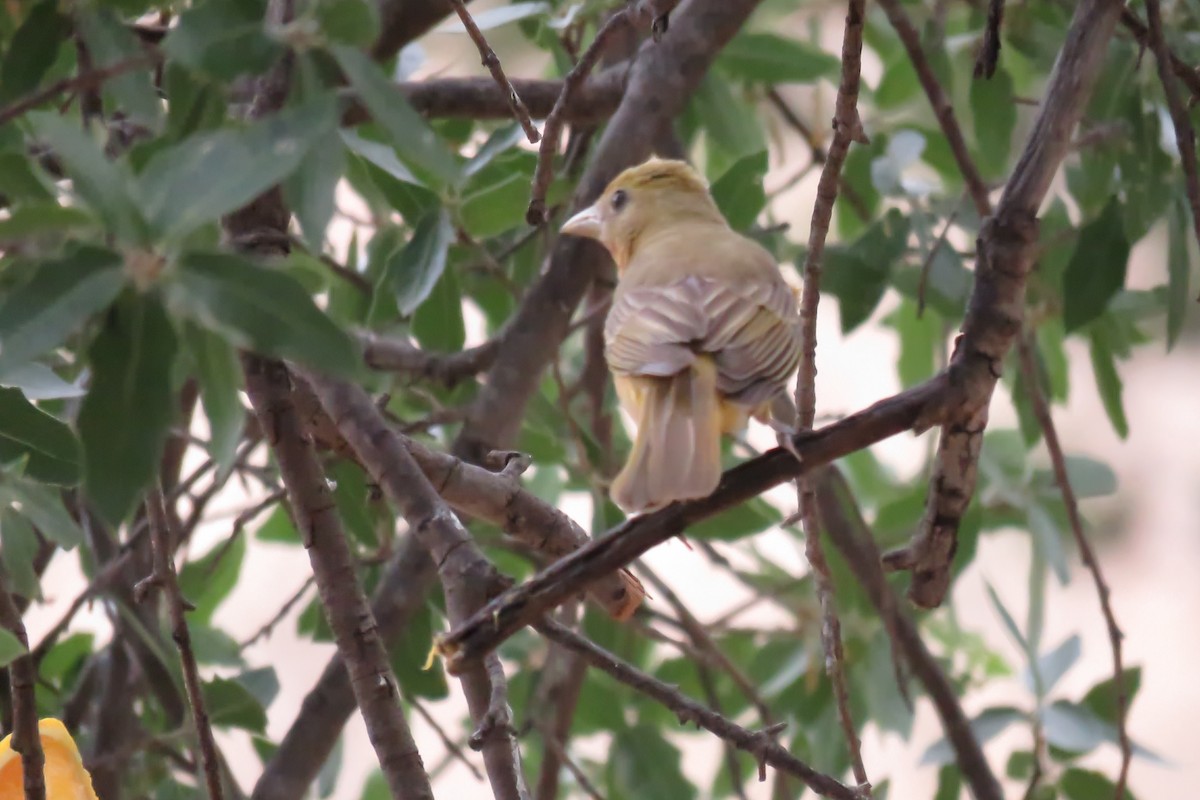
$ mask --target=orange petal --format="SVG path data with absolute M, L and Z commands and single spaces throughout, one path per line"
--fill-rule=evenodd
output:
M 39 733 L 45 757 L 45 767 L 44 771 L 48 800 L 98 800 L 93 788 L 89 773 L 84 769 L 81 756 L 73 739 L 61 721 L 47 717 L 39 722 Z M 0 742 L 0 800 L 20 800 L 23 796 L 23 770 L 20 756 L 11 749 L 11 734 Z

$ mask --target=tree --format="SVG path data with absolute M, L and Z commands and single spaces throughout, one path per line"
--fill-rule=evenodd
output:
M 886 797 L 887 769 L 862 760 L 857 736 L 866 727 L 910 735 L 914 703 L 931 702 L 946 732 L 925 758 L 942 765 L 938 798 L 997 798 L 1021 785 L 1027 797 L 1122 798 L 1133 748 L 1124 722 L 1142 675 L 1122 662 L 1119 627 L 1076 500 L 1114 491 L 1107 465 L 1063 452 L 1051 410 L 1068 398 L 1066 340 L 1085 340 L 1110 423 L 1126 434 L 1119 363 L 1151 338 L 1174 344 L 1183 333 L 1200 205 L 1189 97 L 1200 97 L 1192 40 L 1163 33 L 1195 24 L 1191 7 L 1089 0 L 1014 5 L 847 0 L 840 59 L 809 34 L 842 18 L 841 8 L 748 0 L 493 4 L 471 16 L 462 2 L 202 0 L 169 8 L 135 0 L 72 4 L 41 0 L 0 19 L 0 496 L 0 657 L 6 681 L 0 719 L 35 776 L 39 717 L 60 717 L 79 742 L 100 797 L 294 797 L 336 785 L 341 727 L 360 708 L 381 768 L 362 797 L 430 798 L 431 751 L 482 764 L 493 797 L 749 797 L 756 768 L 775 796 Z M 797 381 L 797 434 L 767 453 L 732 442 L 727 473 L 714 495 L 625 520 L 605 488 L 629 446 L 604 364 L 602 326 L 613 284 L 611 261 L 597 245 L 555 234 L 566 213 L 591 201 L 616 173 L 656 152 L 692 159 L 733 226 L 758 238 L 804 286 L 805 354 Z M 948 610 L 947 592 L 986 534 L 1006 527 L 1030 534 L 1029 619 L 1019 625 L 993 591 L 996 609 L 1025 655 L 1032 693 L 968 718 L 960 700 L 1011 669 Z M 896 339 L 901 393 L 816 429 L 815 323 L 834 299 L 843 331 L 882 322 Z M 266 716 L 287 665 L 257 662 L 213 617 L 236 585 L 259 581 L 265 636 L 297 607 L 299 631 L 338 650 L 279 741 L 266 734 Z M 1042 642 L 1046 581 L 1067 580 L 1074 547 L 1095 584 L 1113 648 L 1114 676 L 1077 699 L 1054 688 L 1079 655 L 1079 638 Z M 638 556 L 685 532 L 693 547 L 789 620 L 783 628 L 700 619 Z M 32 642 L 22 623 L 53 560 L 77 558 L 88 579 L 60 623 Z M 412 78 L 424 36 L 436 25 L 452 26 L 477 46 L 488 76 Z M 769 170 L 820 174 L 807 243 L 798 242 L 763 183 Z M 292 587 L 240 571 L 251 538 L 305 548 L 313 569 Z M 1130 247 L 1162 224 L 1171 244 L 1162 287 L 1126 289 Z M 870 448 L 889 436 L 932 430 L 926 468 L 913 480 L 899 479 Z M 410 719 L 460 689 L 471 711 L 466 734 L 414 738 Z M 811 568 L 795 574 L 756 554 L 751 537 L 780 525 L 803 541 Z M 248 731 L 263 764 L 253 786 L 237 784 L 212 732 Z M 215 519 L 210 503 L 240 484 L 249 498 L 221 541 L 199 553 L 197 530 Z M 680 770 L 681 743 L 715 735 L 725 754 L 702 787 Z M 1076 759 L 1109 741 L 1122 750 L 1118 774 L 1087 771 Z M 74 614 L 98 600 L 112 624 L 107 642 L 79 629 Z M 1028 745 L 985 758 L 983 743 L 1009 725 L 1028 729 Z M 986 424 L 999 383 L 1019 412 L 1016 431 Z M 798 514 L 761 497 L 770 488 L 796 480 Z M 606 741 L 607 761 L 582 758 L 571 740 L 594 733 Z M 581 495 L 591 501 L 589 532 L 558 506 Z M 488 39 L 511 61 L 547 77 L 507 76 Z M 816 99 L 838 86 L 831 132 Z M 864 57 L 883 64 L 878 81 L 860 77 Z

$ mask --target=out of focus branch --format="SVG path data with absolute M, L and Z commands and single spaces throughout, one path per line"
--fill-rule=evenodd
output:
M 0 569 L 0 627 L 6 630 L 21 644 L 25 652 L 12 661 L 9 672 L 12 708 L 12 750 L 20 755 L 23 778 L 24 800 L 47 800 L 44 773 L 45 758 L 40 739 L 35 691 L 38 678 L 36 665 L 29 650 L 29 641 L 21 615 L 7 585 L 4 572 Z
M 404 373 L 424 380 L 436 382 L 450 387 L 485 370 L 494 362 L 500 347 L 499 339 L 495 338 L 475 347 L 452 353 L 432 353 L 422 349 L 404 339 L 384 336 L 371 332 L 364 332 L 359 335 L 364 361 L 368 367 L 377 370 Z

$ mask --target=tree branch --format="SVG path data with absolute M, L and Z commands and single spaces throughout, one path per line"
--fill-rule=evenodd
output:
M 762 763 L 768 764 L 798 778 L 818 794 L 842 800 L 861 800 L 862 795 L 855 789 L 844 785 L 832 777 L 816 771 L 798 759 L 772 738 L 772 733 L 778 733 L 780 726 L 756 732 L 748 730 L 680 693 L 674 688 L 645 673 L 584 637 L 547 617 L 535 625 L 543 636 L 580 655 L 591 665 L 607 673 L 617 680 L 654 699 L 676 714 L 681 723 L 694 723 L 751 754 Z
M 359 338 L 365 364 L 372 369 L 404 373 L 451 388 L 463 380 L 474 376 L 486 370 L 494 361 L 500 349 L 500 341 L 496 337 L 478 346 L 452 353 L 433 353 L 420 348 L 405 339 L 384 336 L 368 331 L 360 333 Z
M 23 797 L 27 800 L 47 800 L 44 773 L 45 758 L 40 738 L 35 690 L 38 679 L 37 668 L 30 652 L 28 636 L 20 613 L 8 587 L 4 572 L 0 569 L 0 625 L 18 640 L 25 652 L 13 660 L 9 668 L 8 680 L 11 693 L 13 724 L 11 744 L 12 750 L 20 755 L 23 777 Z
M 520 586 L 510 589 L 441 638 L 438 646 L 452 674 L 481 658 L 518 630 L 540 620 L 543 615 L 602 576 L 623 567 L 653 547 L 684 532 L 689 526 L 831 461 L 912 428 L 921 431 L 939 422 L 944 409 L 942 398 L 948 386 L 944 375 L 936 378 L 815 431 L 795 434 L 790 449 L 777 448 L 726 471 L 715 493 L 704 499 L 675 503 L 657 511 L 629 519 L 579 550 L 547 567 Z

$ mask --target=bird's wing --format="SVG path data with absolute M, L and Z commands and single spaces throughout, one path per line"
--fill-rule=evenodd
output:
M 619 291 L 605 324 L 606 357 L 611 369 L 618 374 L 649 376 L 670 376 L 689 366 L 699 354 L 712 354 L 718 366 L 718 388 L 722 394 L 744 405 L 757 406 L 785 387 L 799 360 L 799 321 L 793 292 L 781 281 L 732 281 L 693 275 L 665 285 L 642 285 Z

